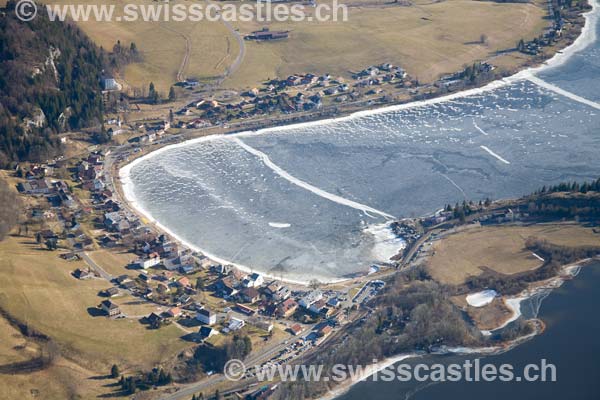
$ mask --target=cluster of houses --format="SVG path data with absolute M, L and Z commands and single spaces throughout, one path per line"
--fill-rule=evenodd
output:
M 324 99 L 331 96 L 332 101 L 340 103 L 355 100 L 363 94 L 357 89 L 388 83 L 410 87 L 411 83 L 405 70 L 388 62 L 377 66 L 371 66 L 353 75 L 355 82 L 345 82 L 343 78 L 333 78 L 330 74 L 316 75 L 311 73 L 297 74 L 290 75 L 282 79 L 273 79 L 267 82 L 260 88 L 253 88 L 244 92 L 239 100 L 232 102 L 221 103 L 215 100 L 200 99 L 189 104 L 176 112 L 178 116 L 197 116 L 190 121 L 177 123 L 177 127 L 192 129 L 196 129 L 219 124 L 235 119 L 243 119 L 275 112 L 290 113 L 305 111 L 314 111 L 322 108 Z M 273 31 L 258 31 L 257 34 L 264 35 L 273 34 Z M 373 89 L 366 94 L 377 94 L 382 89 Z
M 266 283 L 260 274 L 254 273 L 245 276 L 240 271 L 234 270 L 228 271 L 222 266 L 215 266 L 214 271 L 224 275 L 213 284 L 213 288 L 216 294 L 236 303 L 237 310 L 243 314 L 250 315 L 260 314 L 272 318 L 290 318 L 300 309 L 307 313 L 327 319 L 337 312 L 341 304 L 340 300 L 335 295 L 328 298 L 319 290 L 313 290 L 305 293 L 299 292 L 294 292 L 282 282 L 275 280 Z
M 130 140 L 132 142 L 137 142 L 145 144 L 149 144 L 154 142 L 164 135 L 171 127 L 170 121 L 162 120 L 152 122 L 148 122 L 137 126 L 137 130 L 144 133 Z
M 385 63 L 375 66 L 370 66 L 353 75 L 353 78 L 356 80 L 355 87 L 364 87 L 376 85 L 380 85 L 384 83 L 401 84 L 409 84 L 408 75 L 404 69 L 398 66 L 395 66 L 389 63 Z
M 496 67 L 487 62 L 480 62 L 467 67 L 460 71 L 455 73 L 443 76 L 437 81 L 435 82 L 435 86 L 439 88 L 448 89 L 446 90 L 458 89 L 475 82 L 479 79 L 487 77 Z

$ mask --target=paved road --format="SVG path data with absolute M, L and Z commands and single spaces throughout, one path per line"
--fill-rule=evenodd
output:
M 160 400 L 183 400 L 191 398 L 193 395 L 211 388 L 218 384 L 227 381 L 224 375 L 218 374 L 219 375 L 214 375 L 200 381 L 181 388 L 177 392 L 168 394 L 160 398 Z M 245 360 L 244 363 L 249 369 L 257 365 L 261 365 L 285 348 L 289 345 L 288 340 L 292 340 L 287 338 L 261 351 L 255 355 L 252 355 Z M 242 387 L 253 382 L 253 378 L 239 381 L 239 385 L 236 385 Z M 311 331 L 314 326 L 312 325 L 304 329 L 299 336 L 302 336 Z
M 95 270 L 98 275 L 110 282 L 111 282 L 114 277 L 110 274 L 108 273 L 101 267 L 89 257 L 89 255 L 85 252 L 78 252 L 79 256 L 93 269 Z

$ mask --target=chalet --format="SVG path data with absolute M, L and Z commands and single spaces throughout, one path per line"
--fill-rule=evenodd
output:
M 146 322 L 152 326 L 157 326 L 161 324 L 164 320 L 164 318 L 160 315 L 153 312 L 145 318 Z
M 125 275 L 121 275 L 116 278 L 115 277 L 115 281 L 119 284 L 120 284 L 125 281 L 130 279 L 130 277 L 129 276 L 124 274 Z
M 181 306 L 186 306 L 189 304 L 193 301 L 192 297 L 186 294 L 183 294 L 176 299 L 177 304 L 178 304 Z
M 249 288 L 245 288 L 240 291 L 240 295 L 244 302 L 251 303 L 251 304 L 257 302 L 260 298 L 260 293 L 255 288 L 251 287 Z
M 300 299 L 298 303 L 301 307 L 306 308 L 308 309 L 312 304 L 322 299 L 324 297 L 323 296 L 322 292 L 318 290 L 315 290 L 310 292 Z
M 272 281 L 266 286 L 264 290 L 265 292 L 268 296 L 271 296 L 282 288 L 282 284 L 278 281 Z
M 229 322 L 227 327 L 227 331 L 236 331 L 244 327 L 245 326 L 245 322 L 244 320 L 233 317 L 232 317 Z
M 136 287 L 137 286 L 135 282 L 132 280 L 124 280 L 120 285 L 123 289 L 130 290 Z
M 199 335 L 202 339 L 206 339 L 219 334 L 219 331 L 208 326 L 202 326 L 199 330 Z
M 121 313 L 119 306 L 109 300 L 104 300 L 101 304 L 100 306 L 103 311 L 110 317 L 112 317 L 120 315 Z
M 218 280 L 215 284 L 216 291 L 220 293 L 224 296 L 233 296 L 239 292 L 235 287 L 236 286 L 236 282 L 234 278 L 230 276 Z
M 276 315 L 281 318 L 281 317 L 285 317 L 286 318 L 290 316 L 296 311 L 298 307 L 298 303 L 292 299 L 287 299 L 278 305 L 276 309 Z
M 251 273 L 253 274 L 249 275 L 243 280 L 242 285 L 247 288 L 255 287 L 259 287 L 260 286 L 264 283 L 264 279 L 260 274 L 256 273 Z
M 76 269 L 73 273 L 73 275 L 75 278 L 83 280 L 92 278 L 94 276 L 92 272 L 88 270 Z
M 121 222 L 123 218 L 119 212 L 110 212 L 104 214 L 104 225 L 107 230 L 112 231 L 119 231 L 118 226 L 120 222 Z
M 106 248 L 113 248 L 118 246 L 119 244 L 118 240 L 116 238 L 106 235 L 102 236 L 99 240 L 100 245 Z
M 303 330 L 302 326 L 298 324 L 293 324 L 289 329 L 290 333 L 291 333 L 295 336 L 299 335 Z
M 183 288 L 191 288 L 191 284 L 190 280 L 186 277 L 181 277 L 183 278 L 179 278 L 176 282 L 176 285 Z
M 326 301 L 323 299 L 321 299 L 311 304 L 308 310 L 316 314 L 319 314 L 326 306 Z
M 198 269 L 195 264 L 186 264 L 179 267 L 179 271 L 184 274 L 191 274 L 197 271 Z
M 171 271 L 163 271 L 161 275 L 159 276 L 159 280 L 164 281 L 168 281 L 174 278 L 175 274 Z
M 197 320 L 207 325 L 212 325 L 216 323 L 216 314 L 211 311 L 207 309 L 200 309 L 197 311 L 196 318 Z
M 165 313 L 170 317 L 173 318 L 179 317 L 182 313 L 182 310 L 178 307 L 174 307 L 170 309 Z
M 78 254 L 74 252 L 67 252 L 69 253 L 64 253 L 60 255 L 61 258 L 68 261 L 72 261 L 77 260 L 80 258 Z
M 118 295 L 119 294 L 119 290 L 115 287 L 111 287 L 104 290 L 104 295 L 107 297 L 114 297 Z
M 289 35 L 289 31 L 271 31 L 266 27 L 258 31 L 254 31 L 244 37 L 245 40 L 253 40 L 260 41 L 273 40 L 286 39 Z
M 105 185 L 103 181 L 99 179 L 93 179 L 87 181 L 82 184 L 82 188 L 85 190 L 93 191 L 94 192 L 101 191 L 104 189 Z
M 333 330 L 333 329 L 330 325 L 326 324 L 324 324 L 317 330 L 317 334 L 318 336 L 323 338 L 329 335 Z
M 336 297 L 332 297 L 326 303 L 328 307 L 336 308 L 340 306 L 341 306 L 341 304 L 340 300 Z
M 272 282 L 265 291 L 275 302 L 279 302 L 283 301 L 287 299 L 291 296 L 291 290 L 287 286 L 283 286 L 278 284 L 274 285 Z

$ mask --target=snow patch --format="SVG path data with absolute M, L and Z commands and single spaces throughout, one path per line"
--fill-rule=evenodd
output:
M 466 298 L 467 303 L 473 307 L 481 307 L 491 303 L 498 294 L 495 290 L 486 290 L 468 295 Z

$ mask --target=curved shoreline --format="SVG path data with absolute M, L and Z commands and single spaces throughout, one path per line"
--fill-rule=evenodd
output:
M 514 308 L 512 317 L 500 326 L 488 332 L 500 330 L 521 317 L 520 304 L 524 301 L 540 293 L 545 292 L 549 294 L 556 289 L 562 286 L 565 281 L 577 277 L 580 270 L 588 264 L 594 262 L 595 259 L 585 259 L 570 264 L 564 265 L 556 276 L 540 282 L 534 287 L 526 289 L 517 295 L 506 300 L 516 300 L 515 304 L 519 309 Z M 535 316 L 527 321 L 535 322 L 536 326 L 533 332 L 516 338 L 505 343 L 494 346 L 486 347 L 446 347 L 435 353 L 425 353 L 430 355 L 441 354 L 446 354 L 467 355 L 471 354 L 484 355 L 498 355 L 509 351 L 529 340 L 533 338 L 544 331 L 545 324 Z M 354 380 L 344 382 L 324 395 L 319 397 L 318 400 L 332 400 L 348 392 L 354 385 L 367 379 L 374 374 L 399 362 L 411 358 L 419 357 L 424 354 L 410 353 L 408 354 L 404 353 L 399 355 L 390 357 L 374 365 L 374 368 L 366 370 L 361 376 Z
M 133 211 L 138 213 L 161 230 L 167 233 L 186 247 L 198 252 L 219 263 L 232 265 L 243 272 L 253 272 L 257 269 L 223 259 L 183 239 L 157 220 L 145 209 L 140 205 L 133 192 L 133 185 L 130 178 L 130 170 L 138 164 L 171 149 L 214 140 L 240 138 L 257 136 L 275 132 L 290 131 L 306 127 L 327 125 L 369 116 L 437 104 L 460 98 L 468 97 L 504 87 L 515 82 L 526 80 L 536 73 L 557 67 L 567 62 L 572 55 L 584 49 L 596 40 L 596 22 L 598 18 L 598 4 L 596 0 L 587 0 L 592 9 L 583 14 L 585 22 L 578 37 L 570 45 L 556 53 L 549 59 L 535 67 L 530 67 L 505 78 L 490 82 L 483 86 L 429 99 L 382 107 L 371 110 L 358 111 L 344 116 L 280 126 L 268 127 L 255 130 L 248 130 L 235 133 L 210 135 L 186 140 L 165 146 L 142 156 L 125 165 L 119 169 L 120 184 L 125 200 Z M 308 281 L 286 278 L 282 279 L 261 271 L 264 276 L 272 279 L 276 279 L 289 283 L 301 285 L 308 285 Z M 321 283 L 332 284 L 349 281 L 357 278 L 334 278 Z

